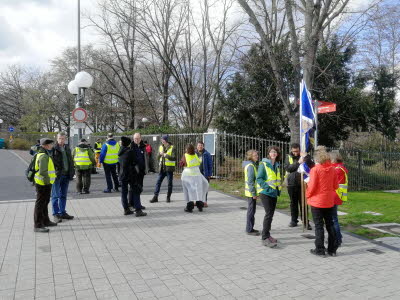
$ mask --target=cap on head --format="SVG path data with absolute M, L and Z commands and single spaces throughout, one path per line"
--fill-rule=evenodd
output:
M 127 137 L 123 136 L 121 138 L 121 142 L 122 146 L 126 147 L 130 147 L 129 146 L 131 143 L 131 139 Z
M 109 139 L 113 138 L 113 133 L 108 133 L 107 136 Z
M 87 140 L 83 138 L 80 140 L 80 143 L 87 143 Z
M 44 138 L 40 139 L 40 144 L 41 146 L 50 144 L 54 143 L 54 141 L 48 138 Z
M 167 142 L 169 142 L 169 136 L 167 135 L 163 135 L 162 137 L 162 141 L 163 140 Z

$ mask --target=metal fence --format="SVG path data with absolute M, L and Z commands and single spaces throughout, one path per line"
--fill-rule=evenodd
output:
M 243 180 L 242 162 L 248 149 L 253 149 L 258 150 L 260 154 L 260 158 L 266 157 L 268 147 L 272 145 L 278 146 L 282 152 L 282 158 L 285 159 L 290 150 L 290 145 L 286 142 L 277 141 L 237 135 L 217 132 L 219 133 L 214 133 L 170 134 L 169 138 L 176 148 L 178 162 L 184 154 L 186 145 L 190 143 L 195 145 L 199 141 L 205 141 L 206 149 L 212 150 L 213 166 L 213 178 L 232 180 Z M 352 149 L 338 149 L 343 157 L 345 165 L 349 171 L 349 189 L 354 191 L 367 190 L 379 190 L 400 189 L 400 153 L 396 152 L 382 152 Z M 156 134 L 152 135 L 143 135 L 142 138 L 148 142 L 153 148 L 152 162 L 154 166 L 158 166 L 156 159 L 158 149 L 161 143 L 162 134 Z M 18 137 L 28 140 L 33 145 L 40 137 L 48 137 L 55 138 L 55 136 L 44 133 L 37 135 L 18 133 L 13 136 Z M 106 136 L 87 136 L 91 145 L 94 145 L 97 138 L 101 138 L 105 142 Z M 71 138 L 71 146 L 77 145 L 77 138 Z M 181 172 L 182 168 L 177 165 L 177 173 Z

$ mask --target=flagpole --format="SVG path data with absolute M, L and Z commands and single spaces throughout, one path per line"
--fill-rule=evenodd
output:
M 316 99 L 314 102 L 314 116 L 315 124 L 314 141 L 314 148 L 315 150 L 318 145 L 318 102 Z M 311 94 L 311 91 L 310 92 Z

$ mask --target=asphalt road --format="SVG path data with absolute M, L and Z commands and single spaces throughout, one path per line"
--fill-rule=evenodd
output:
M 24 174 L 31 157 L 24 152 L 20 151 L 15 151 L 0 149 L 0 201 L 25 200 L 35 198 L 35 189 L 26 179 Z M 68 197 L 70 199 L 78 199 L 119 196 L 119 193 L 103 194 L 106 184 L 103 169 L 99 174 L 92 174 L 92 181 L 89 195 L 82 195 L 76 194 L 75 186 L 76 182 L 75 180 L 71 181 L 69 186 Z M 153 194 L 155 184 L 157 180 L 157 174 L 150 174 L 145 177 L 143 194 L 149 195 Z M 159 200 L 163 202 L 167 191 L 167 179 L 165 178 L 162 185 Z M 174 192 L 182 192 L 181 183 L 179 177 L 174 177 Z

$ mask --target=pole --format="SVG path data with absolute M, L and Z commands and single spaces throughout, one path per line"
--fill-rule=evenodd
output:
M 315 124 L 314 141 L 314 149 L 316 149 L 318 145 L 318 101 L 315 100 L 314 103 L 314 112 Z M 310 92 L 311 94 L 311 91 Z
M 77 72 L 80 72 L 81 70 L 81 50 L 80 31 L 80 0 L 78 0 L 78 29 L 78 47 L 77 51 L 78 53 L 78 57 Z M 78 87 L 77 103 L 77 107 L 81 107 L 82 105 L 81 101 L 84 99 L 81 99 L 81 88 Z M 78 130 L 78 140 L 82 139 L 82 130 L 80 127 Z

